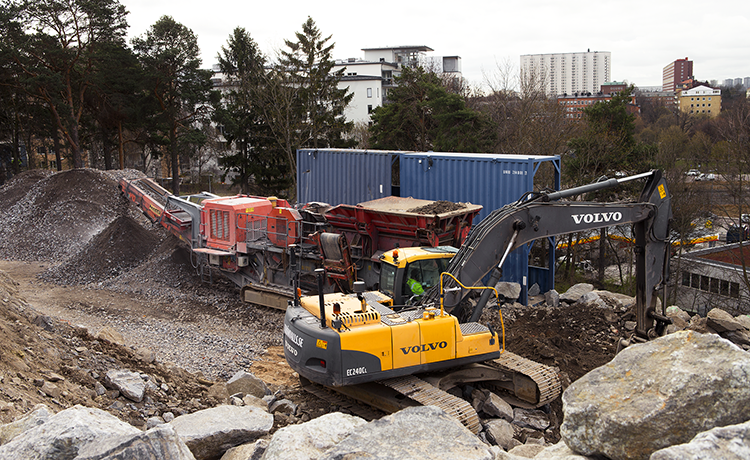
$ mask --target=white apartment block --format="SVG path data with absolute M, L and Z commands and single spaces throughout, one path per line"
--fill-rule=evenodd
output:
M 332 72 L 344 69 L 343 77 L 338 85 L 339 89 L 348 88 L 354 95 L 345 112 L 345 116 L 348 121 L 367 123 L 371 121 L 370 115 L 375 108 L 383 105 L 387 100 L 389 89 L 395 86 L 395 78 L 399 76 L 403 67 L 414 67 L 421 66 L 427 70 L 439 73 L 448 73 L 460 75 L 461 69 L 461 62 L 459 56 L 435 57 L 425 55 L 434 50 L 426 46 L 403 46 L 386 48 L 369 48 L 363 49 L 364 59 L 351 58 L 344 60 L 337 60 Z
M 605 51 L 589 51 L 577 53 L 562 53 L 522 55 L 520 59 L 521 78 L 543 78 L 545 91 L 548 95 L 557 95 L 581 93 L 590 93 L 595 94 L 599 92 L 603 83 L 611 81 L 611 52 Z

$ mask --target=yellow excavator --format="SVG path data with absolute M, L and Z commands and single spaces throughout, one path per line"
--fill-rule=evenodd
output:
M 633 224 L 636 259 L 636 331 L 631 340 L 644 341 L 662 334 L 669 320 L 657 307 L 658 294 L 665 291 L 668 271 L 668 238 L 671 215 L 670 195 L 660 170 L 634 176 L 607 180 L 553 193 L 539 192 L 529 193 L 516 202 L 495 211 L 474 227 L 460 248 L 397 248 L 382 254 L 379 290 L 364 292 L 364 283 L 357 282 L 353 293 L 322 294 L 295 298 L 287 308 L 284 326 L 284 346 L 286 359 L 308 387 L 315 384 L 335 390 L 386 412 L 392 412 L 412 404 L 435 404 L 450 412 L 476 434 L 481 428 L 477 414 L 470 404 L 459 397 L 461 385 L 472 384 L 505 391 L 518 407 L 540 407 L 556 399 L 561 393 L 560 379 L 555 369 L 516 355 L 504 348 L 504 331 L 477 322 L 499 276 L 503 262 L 511 251 L 536 239 L 629 223 Z M 614 186 L 636 179 L 647 179 L 638 202 L 606 203 L 560 200 Z M 490 280 L 476 306 L 468 311 L 462 301 L 472 289 L 480 288 L 481 280 L 489 274 Z M 318 276 L 323 283 L 324 271 L 320 268 Z

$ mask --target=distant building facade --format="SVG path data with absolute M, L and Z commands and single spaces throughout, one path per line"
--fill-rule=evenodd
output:
M 395 78 L 400 76 L 403 67 L 412 67 L 423 66 L 426 70 L 461 77 L 461 58 L 457 56 L 447 56 L 441 57 L 429 56 L 425 53 L 435 51 L 431 48 L 426 46 L 402 46 L 395 47 L 361 49 L 364 53 L 364 59 L 351 58 L 344 60 L 337 60 L 331 72 L 344 69 L 343 77 L 339 83 L 339 89 L 347 88 L 354 95 L 351 103 L 346 107 L 345 116 L 348 121 L 370 123 L 372 111 L 387 102 L 388 91 L 396 85 Z
M 679 59 L 672 62 L 663 68 L 663 78 L 662 91 L 674 91 L 678 88 L 679 84 L 693 76 L 693 62 L 686 57 L 685 59 Z
M 531 76 L 543 78 L 545 87 L 545 92 L 550 95 L 564 95 L 578 93 L 596 93 L 600 91 L 602 84 L 611 80 L 611 69 L 612 63 L 611 52 L 605 51 L 588 51 L 577 53 L 562 53 L 521 55 L 520 60 L 520 67 L 523 78 Z
M 629 86 L 624 82 L 606 82 L 601 85 L 601 89 L 600 92 L 606 95 L 616 94 L 617 93 L 625 90 Z
M 741 245 L 734 244 L 690 252 L 683 256 L 680 265 L 680 272 L 673 277 L 676 281 L 676 302 L 682 309 L 704 315 L 714 307 L 719 307 L 735 315 L 750 313 L 750 293 L 744 280 L 743 269 L 743 259 L 745 267 L 750 265 L 750 248 L 746 242 Z
M 721 107 L 721 90 L 701 85 L 688 90 L 681 91 L 677 94 L 678 106 L 681 112 L 692 114 L 705 114 L 711 117 L 715 117 L 720 113 Z
M 599 102 L 604 102 L 612 100 L 612 94 L 604 94 L 600 92 L 596 94 L 586 93 L 581 93 L 569 95 L 561 95 L 557 96 L 558 104 L 563 105 L 566 118 L 573 119 L 581 119 L 583 116 L 583 109 Z M 636 114 L 641 111 L 636 104 L 636 99 L 634 95 L 631 95 L 631 100 L 627 108 L 630 113 Z

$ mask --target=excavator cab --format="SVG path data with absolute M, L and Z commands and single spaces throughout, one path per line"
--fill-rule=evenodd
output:
M 439 246 L 437 247 L 419 247 L 399 248 L 386 252 L 381 256 L 380 287 L 380 292 L 392 298 L 395 307 L 414 304 L 419 301 L 423 293 L 434 286 L 438 285 L 440 273 L 446 270 L 452 257 L 459 250 L 451 246 Z

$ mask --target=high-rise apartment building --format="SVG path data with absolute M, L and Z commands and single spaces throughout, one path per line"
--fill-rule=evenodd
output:
M 663 70 L 663 80 L 662 91 L 675 91 L 681 82 L 693 76 L 693 61 L 689 61 L 687 57 L 684 59 L 679 59 L 665 66 Z
M 527 79 L 534 78 L 543 83 L 547 94 L 552 95 L 590 93 L 594 94 L 599 92 L 603 83 L 611 81 L 611 52 L 605 51 L 586 52 L 522 55 L 520 65 L 522 78 Z

